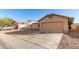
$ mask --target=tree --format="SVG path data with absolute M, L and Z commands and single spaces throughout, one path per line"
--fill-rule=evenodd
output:
M 12 26 L 13 21 L 14 20 L 8 17 L 4 17 L 6 18 L 0 18 L 0 25 L 7 26 Z
M 14 25 L 14 29 L 18 29 L 18 23 L 15 21 L 13 21 L 12 24 L 13 27 Z
M 74 22 L 74 17 L 70 17 L 72 18 L 69 18 L 68 25 L 69 25 L 69 29 L 71 29 L 71 26 Z

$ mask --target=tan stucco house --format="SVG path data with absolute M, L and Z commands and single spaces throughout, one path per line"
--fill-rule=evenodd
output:
M 56 32 L 64 32 L 64 33 L 67 33 L 68 32 L 68 21 L 70 17 L 64 16 L 63 15 L 58 15 L 58 14 L 49 14 L 49 15 L 44 16 L 42 19 L 39 20 L 38 23 L 35 25 L 33 23 L 34 27 L 37 27 L 38 26 L 38 29 L 40 29 L 41 32 L 55 32 L 56 33 Z M 39 25 L 38 25 L 39 24 Z

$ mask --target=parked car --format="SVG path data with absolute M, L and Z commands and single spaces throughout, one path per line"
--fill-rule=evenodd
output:
M 4 27 L 1 29 L 6 30 L 10 30 L 15 28 L 13 27 Z

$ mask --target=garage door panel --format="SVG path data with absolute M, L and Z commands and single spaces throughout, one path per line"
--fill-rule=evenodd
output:
M 52 23 L 46 22 L 48 23 L 43 23 L 42 26 L 42 31 L 45 32 L 63 32 L 63 22 L 50 22 Z

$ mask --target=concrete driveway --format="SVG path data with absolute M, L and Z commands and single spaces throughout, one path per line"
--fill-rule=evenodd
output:
M 52 49 L 50 48 L 54 49 L 58 48 L 58 46 L 62 37 L 63 33 L 57 33 L 43 34 L 36 34 L 24 35 L 10 34 L 5 34 L 5 32 L 0 32 L 0 41 L 2 44 L 1 43 L 1 48 L 5 48 L 14 49 L 43 49 L 47 48 L 48 49 Z

